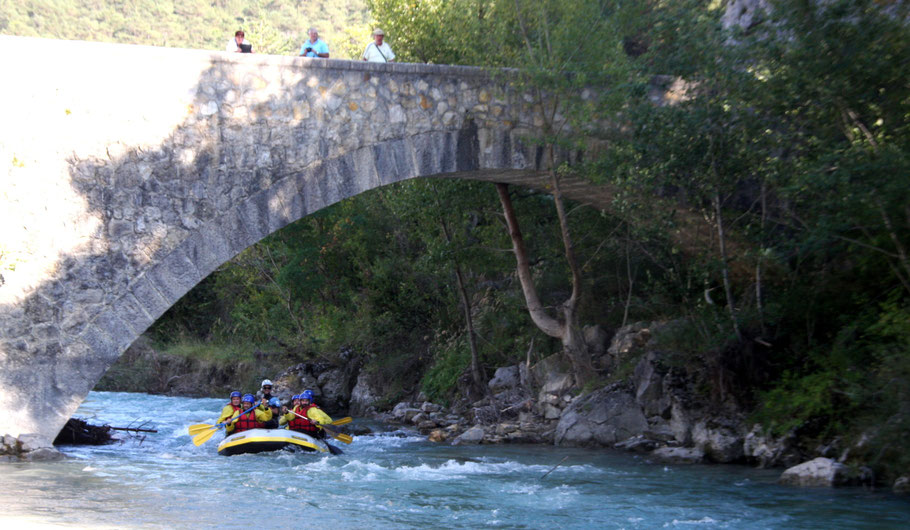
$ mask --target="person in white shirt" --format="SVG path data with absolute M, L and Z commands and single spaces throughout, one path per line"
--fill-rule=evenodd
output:
M 384 32 L 378 28 L 373 31 L 374 42 L 368 45 L 362 55 L 362 60 L 370 62 L 394 62 L 395 56 L 388 44 L 383 42 L 384 36 Z
M 245 39 L 245 34 L 243 30 L 236 31 L 233 39 L 229 40 L 225 48 L 225 52 L 242 52 L 241 45 L 242 44 L 250 45 Z

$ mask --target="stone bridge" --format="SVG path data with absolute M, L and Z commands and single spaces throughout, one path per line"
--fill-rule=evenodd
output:
M 516 92 L 507 80 L 475 68 L 416 64 L 376 64 L 0 36 L 0 66 L 6 78 L 0 102 L 4 128 L 0 133 L 0 222 L 0 434 L 38 433 L 52 439 L 107 369 L 138 336 L 183 295 L 224 262 L 283 226 L 343 199 L 394 182 L 417 177 L 457 177 L 542 187 L 542 151 L 529 139 L 540 126 L 531 98 Z M 567 183 L 567 195 L 589 201 L 606 200 L 587 185 Z

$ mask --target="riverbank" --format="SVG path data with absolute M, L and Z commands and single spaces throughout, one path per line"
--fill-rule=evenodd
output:
M 405 400 L 389 401 L 389 382 L 370 372 L 352 352 L 341 353 L 337 364 L 321 361 L 299 363 L 279 371 L 273 362 L 222 364 L 157 352 L 146 340 L 135 344 L 103 379 L 99 389 L 191 396 L 225 396 L 231 389 L 255 390 L 263 377 L 274 381 L 273 394 L 284 400 L 303 389 L 312 389 L 322 407 L 332 415 L 349 414 L 414 428 L 431 441 L 456 445 L 521 443 L 594 448 L 618 448 L 653 460 L 677 463 L 721 463 L 785 469 L 780 481 L 798 485 L 888 487 L 900 492 L 908 491 L 908 470 L 889 468 L 887 463 L 872 464 L 866 460 L 868 438 L 852 443 L 841 437 L 825 440 L 812 439 L 793 432 L 778 437 L 751 419 L 750 414 L 731 397 L 719 402 L 701 393 L 692 367 L 674 365 L 673 356 L 659 349 L 654 338 L 662 323 L 637 323 L 617 330 L 611 337 L 598 328 L 588 329 L 586 335 L 595 354 L 595 366 L 610 377 L 589 389 L 576 388 L 567 362 L 557 353 L 532 364 L 528 362 L 497 369 L 488 385 L 489 393 L 481 399 L 454 398 L 451 403 L 433 403 L 419 390 Z

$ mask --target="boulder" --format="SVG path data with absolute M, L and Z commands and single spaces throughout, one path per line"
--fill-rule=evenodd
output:
M 417 427 L 420 432 L 428 432 L 433 430 L 437 428 L 438 426 L 436 422 L 432 420 L 426 420 L 418 423 Z
M 562 410 L 551 404 L 546 403 L 541 406 L 541 413 L 545 419 L 550 420 L 557 419 L 562 415 Z
M 478 444 L 482 442 L 485 434 L 484 429 L 480 426 L 474 426 L 469 429 L 453 440 L 453 445 L 457 445 Z
M 504 422 L 496 425 L 495 430 L 495 434 L 500 435 L 505 435 L 509 433 L 517 431 L 519 429 L 519 425 L 514 423 L 508 422 Z
M 611 370 L 616 368 L 625 360 L 640 354 L 651 337 L 650 324 L 643 322 L 639 322 L 619 328 L 616 332 L 607 351 L 604 362 L 604 367 Z
M 445 431 L 441 429 L 435 429 L 429 433 L 428 438 L 429 441 L 438 443 L 439 442 L 443 442 L 447 439 L 447 435 Z
M 410 410 L 406 412 L 405 416 L 409 422 L 414 424 L 418 424 L 422 422 L 430 420 L 429 415 L 423 412 L 418 409 L 410 409 L 413 410 L 417 410 L 418 412 L 412 416 L 408 417 L 410 414 Z
M 18 438 L 21 452 L 24 453 L 32 452 L 40 449 L 49 448 L 53 448 L 51 441 L 39 434 L 33 433 L 29 433 L 25 434 L 21 434 Z
M 893 485 L 892 490 L 895 494 L 905 495 L 910 494 L 910 476 L 905 475 L 896 479 Z
M 494 394 L 520 387 L 520 372 L 517 364 L 512 366 L 497 368 L 492 379 L 489 381 L 488 386 Z
M 23 458 L 29 461 L 39 462 L 40 461 L 55 461 L 65 459 L 64 455 L 56 449 L 52 447 L 43 447 L 23 454 Z
M 744 457 L 743 438 L 730 427 L 709 425 L 706 421 L 699 421 L 692 430 L 692 440 L 695 445 L 702 450 L 709 460 L 720 463 L 732 463 L 740 460 Z
M 560 445 L 591 446 L 611 446 L 616 443 L 643 433 L 648 427 L 648 423 L 640 408 L 632 395 L 619 384 L 614 384 L 577 399 L 563 411 L 555 431 L 555 444 Z
M 571 374 L 571 368 L 568 362 L 562 354 L 554 354 L 543 359 L 534 365 L 530 370 L 533 375 L 534 380 L 541 386 L 540 395 L 549 394 L 553 394 L 560 396 L 574 386 L 574 379 Z
M 429 413 L 437 413 L 439 412 L 444 408 L 440 405 L 429 402 L 426 402 L 421 405 L 420 409 L 424 412 Z
M 849 467 L 830 458 L 820 457 L 789 468 L 783 472 L 778 482 L 785 485 L 806 486 L 821 486 L 830 487 L 846 485 L 851 482 L 851 475 Z
M 411 420 L 416 415 L 421 413 L 420 409 L 413 407 L 411 403 L 407 402 L 399 402 L 393 409 L 390 414 L 390 419 L 399 422 L 406 422 Z
M 763 468 L 781 465 L 787 468 L 797 464 L 802 460 L 797 450 L 791 447 L 792 436 L 782 438 L 778 438 L 765 434 L 761 425 L 755 424 L 749 433 L 745 435 L 743 442 L 743 450 L 745 459 Z
M 4 435 L 0 441 L 0 455 L 4 455 L 8 454 L 12 455 L 16 455 L 19 453 L 18 440 L 14 437 L 10 435 Z
M 654 450 L 650 454 L 651 457 L 664 462 L 682 464 L 694 464 L 703 462 L 705 454 L 699 448 L 687 447 L 665 447 Z
M 373 381 L 371 376 L 365 372 L 361 372 L 357 378 L 356 383 L 351 392 L 349 404 L 349 412 L 353 415 L 366 415 L 376 411 L 374 404 L 382 398 L 381 386 Z

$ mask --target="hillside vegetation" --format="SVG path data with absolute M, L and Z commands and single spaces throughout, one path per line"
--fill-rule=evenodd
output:
M 297 55 L 310 27 L 316 27 L 329 46 L 332 58 L 356 58 L 370 40 L 370 25 L 369 12 L 362 0 L 274 0 L 230 0 L 196 1 L 148 0 L 113 1 L 107 0 L 0 0 L 0 33 L 23 36 L 201 49 L 222 50 L 237 29 L 242 29 L 258 53 Z

